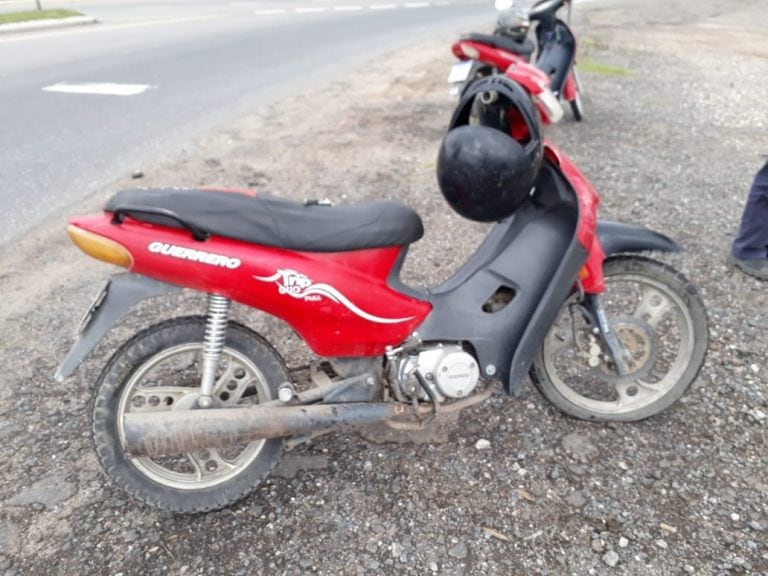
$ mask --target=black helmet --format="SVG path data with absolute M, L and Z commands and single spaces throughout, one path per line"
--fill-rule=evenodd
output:
M 487 222 L 500 220 L 509 216 L 528 199 L 541 165 L 542 151 L 538 114 L 528 94 L 514 82 L 502 76 L 492 76 L 473 83 L 464 95 L 452 119 L 449 132 L 444 139 L 439 152 L 437 167 L 438 182 L 443 195 L 454 210 L 467 219 Z M 479 125 L 469 125 L 472 108 L 477 112 Z

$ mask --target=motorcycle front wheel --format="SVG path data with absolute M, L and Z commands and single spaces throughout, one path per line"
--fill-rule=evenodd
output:
M 573 116 L 576 121 L 582 121 L 584 117 L 582 98 L 582 92 L 581 83 L 577 72 L 574 68 L 572 71 L 576 88 L 574 99 L 570 103 Z
M 613 363 L 604 343 L 578 302 L 578 294 L 574 293 L 562 307 L 534 362 L 533 381 L 544 397 L 566 414 L 582 419 L 601 421 L 633 421 L 645 419 L 665 409 L 680 398 L 696 377 L 704 361 L 708 340 L 707 314 L 704 305 L 694 286 L 681 274 L 665 264 L 641 256 L 620 256 L 605 260 L 604 267 L 606 289 L 602 301 L 609 322 L 620 343 L 627 372 L 621 375 Z
M 580 92 L 577 91 L 574 100 L 571 101 L 570 104 L 574 119 L 577 121 L 583 121 L 583 106 L 581 97 Z
M 148 505 L 176 512 L 202 512 L 225 507 L 248 494 L 269 474 L 282 455 L 282 439 L 260 440 L 244 444 L 162 457 L 131 457 L 123 449 L 123 421 L 125 413 L 146 412 L 165 412 L 196 409 L 200 386 L 205 319 L 198 317 L 187 317 L 162 322 L 139 333 L 117 351 L 100 375 L 93 410 L 93 437 L 99 459 L 105 471 L 119 487 Z M 230 322 L 214 388 L 214 407 L 257 404 L 275 398 L 278 384 L 291 380 L 281 358 L 268 342 L 244 326 Z

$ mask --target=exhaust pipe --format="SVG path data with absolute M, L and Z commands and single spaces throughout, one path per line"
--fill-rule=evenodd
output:
M 498 92 L 494 91 L 488 91 L 480 93 L 480 99 L 481 103 L 485 105 L 489 105 L 493 104 L 497 102 L 499 98 Z
M 406 412 L 412 412 L 412 407 L 406 405 L 377 402 L 327 405 L 297 406 L 255 406 L 247 408 L 213 409 L 148 413 L 126 413 L 123 418 L 123 448 L 129 456 L 149 456 L 153 457 L 190 452 L 262 439 L 288 436 L 346 426 L 358 426 L 387 421 Z

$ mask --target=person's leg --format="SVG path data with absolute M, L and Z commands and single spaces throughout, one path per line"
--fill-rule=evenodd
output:
M 751 260 L 768 259 L 768 161 L 756 174 L 742 214 L 741 226 L 732 246 L 732 254 L 734 258 L 741 260 Z

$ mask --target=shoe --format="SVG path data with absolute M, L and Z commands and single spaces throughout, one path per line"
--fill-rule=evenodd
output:
M 740 269 L 747 274 L 755 278 L 762 280 L 768 280 L 768 258 L 752 259 L 740 259 L 731 255 L 727 258 L 728 263 Z

